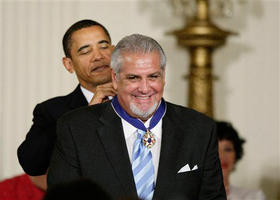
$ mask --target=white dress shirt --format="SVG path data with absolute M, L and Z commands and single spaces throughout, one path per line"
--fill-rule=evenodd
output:
M 95 94 L 90 91 L 86 89 L 80 85 L 81 90 L 86 99 L 89 104 L 92 99 L 94 95 Z
M 162 129 L 162 118 L 153 129 L 149 130 L 155 135 L 156 141 L 155 145 L 151 148 L 152 157 L 153 161 L 155 176 L 155 183 L 156 181 L 157 175 L 159 162 L 160 152 L 161 147 Z M 132 164 L 132 156 L 134 144 L 137 138 L 137 128 L 133 126 L 129 123 L 123 119 L 121 118 L 123 129 L 124 134 L 128 151 L 130 160 Z M 149 125 L 151 118 L 144 123 L 144 124 L 146 128 L 150 126 Z
M 94 93 L 93 93 L 80 85 L 81 90 L 86 99 L 89 104 L 92 99 L 94 95 Z M 110 101 L 113 97 L 112 96 L 108 96 L 108 97 Z

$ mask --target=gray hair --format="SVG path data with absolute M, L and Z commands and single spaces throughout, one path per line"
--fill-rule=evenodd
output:
M 150 37 L 138 34 L 133 34 L 123 38 L 123 39 L 119 41 L 114 50 L 112 54 L 111 62 L 111 66 L 116 74 L 118 79 L 122 66 L 123 58 L 123 53 L 127 52 L 132 53 L 145 53 L 143 54 L 154 52 L 158 52 L 160 56 L 160 61 L 161 69 L 165 71 L 166 63 L 166 57 L 164 52 L 162 48 L 158 42 Z

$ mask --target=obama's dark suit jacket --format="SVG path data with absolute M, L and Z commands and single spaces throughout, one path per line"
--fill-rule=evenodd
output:
M 137 195 L 130 162 L 123 131 L 121 120 L 114 111 L 110 102 L 87 107 L 72 111 L 63 116 L 58 122 L 57 131 L 58 136 L 56 145 L 55 145 L 48 175 L 48 183 L 50 187 L 58 183 L 69 181 L 82 177 L 90 178 L 104 189 L 115 199 L 122 197 L 137 197 Z M 169 103 L 167 103 L 167 111 L 163 118 L 161 151 L 160 155 L 159 166 L 154 195 L 153 199 L 164 200 L 226 200 L 221 169 L 217 149 L 217 141 L 214 121 L 204 115 L 190 109 Z M 181 173 L 177 173 L 181 168 L 188 164 L 191 170 L 197 164 L 197 169 Z
M 79 84 L 75 90 L 71 93 L 65 96 L 56 97 L 48 100 L 41 103 L 36 106 L 33 112 L 33 123 L 25 139 L 19 147 L 17 152 L 19 161 L 24 171 L 28 174 L 32 176 L 42 175 L 45 174 L 49 166 L 50 159 L 56 137 L 56 127 L 57 119 L 67 112 L 76 108 L 89 105 L 81 90 Z

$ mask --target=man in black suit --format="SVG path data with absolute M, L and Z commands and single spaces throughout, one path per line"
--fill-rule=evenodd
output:
M 65 96 L 56 97 L 43 102 L 36 106 L 33 113 L 33 123 L 25 139 L 18 149 L 18 158 L 21 165 L 25 172 L 32 176 L 45 175 L 48 169 L 51 155 L 56 137 L 56 123 L 58 118 L 63 114 L 69 111 L 80 107 L 103 102 L 109 96 L 114 96 L 115 92 L 112 86 L 111 79 L 111 70 L 110 65 L 111 55 L 113 48 L 110 36 L 106 28 L 99 23 L 91 20 L 81 20 L 72 25 L 66 32 L 63 38 L 63 45 L 65 56 L 63 59 L 63 63 L 66 69 L 71 73 L 75 72 L 79 82 L 79 84 L 73 92 Z
M 147 200 L 153 199 L 164 200 L 225 200 L 226 198 L 217 148 L 217 141 L 214 121 L 206 116 L 193 110 L 167 102 L 162 98 L 165 82 L 165 72 L 166 60 L 163 50 L 155 40 L 146 36 L 135 34 L 124 38 L 117 44 L 112 56 L 112 80 L 114 88 L 118 90 L 118 94 L 109 102 L 104 103 L 79 109 L 65 115 L 58 121 L 57 133 L 58 137 L 55 145 L 48 175 L 48 183 L 50 187 L 58 183 L 74 180 L 80 177 L 89 178 L 98 184 L 115 199 L 119 199 L 123 197 L 136 198 Z

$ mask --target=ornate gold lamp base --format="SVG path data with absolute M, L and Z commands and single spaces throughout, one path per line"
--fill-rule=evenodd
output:
M 188 106 L 211 117 L 214 117 L 213 108 L 213 97 L 212 92 L 213 88 L 212 84 L 213 80 L 212 71 L 212 53 L 215 48 L 225 43 L 225 40 L 228 35 L 232 34 L 232 32 L 226 31 L 219 28 L 214 24 L 210 20 L 208 13 L 208 0 L 197 0 L 197 12 L 195 17 L 182 29 L 173 31 L 173 32 L 177 37 L 179 44 L 185 46 L 189 51 L 191 60 L 190 64 L 189 85 L 189 92 L 188 96 L 189 102 Z

